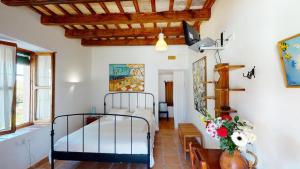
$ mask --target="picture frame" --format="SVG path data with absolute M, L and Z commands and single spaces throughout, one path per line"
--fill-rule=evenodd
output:
M 300 86 L 300 34 L 298 34 L 282 40 L 278 42 L 278 47 L 279 51 L 282 70 L 284 77 L 285 84 L 287 88 L 299 88 Z
M 145 79 L 145 64 L 109 64 L 109 91 L 112 92 L 142 92 L 144 91 Z
M 194 62 L 192 67 L 193 77 L 193 84 L 194 108 L 199 112 L 204 115 L 206 115 L 207 105 L 207 98 L 206 100 L 207 94 L 207 60 L 206 56 L 205 56 L 200 59 Z

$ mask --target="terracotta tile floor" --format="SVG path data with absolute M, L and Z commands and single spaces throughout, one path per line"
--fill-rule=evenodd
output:
M 160 119 L 160 131 L 156 133 L 154 153 L 155 164 L 153 169 L 190 169 L 190 163 L 187 159 L 186 161 L 178 138 L 178 134 L 176 130 L 174 130 L 174 122 L 173 118 L 168 121 L 164 119 Z M 146 166 L 141 164 L 131 164 L 119 163 L 113 164 L 109 163 L 87 162 L 63 161 L 57 161 L 55 169 L 146 169 Z M 47 161 L 34 169 L 51 169 Z

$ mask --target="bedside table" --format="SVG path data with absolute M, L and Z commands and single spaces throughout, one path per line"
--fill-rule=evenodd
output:
M 86 117 L 86 125 L 87 125 L 99 119 L 99 116 L 95 117 L 97 116 L 90 116 Z

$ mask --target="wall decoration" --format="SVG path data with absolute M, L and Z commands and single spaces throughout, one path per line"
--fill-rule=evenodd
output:
M 114 92 L 118 91 L 118 92 L 122 91 L 127 92 L 140 92 L 144 91 L 144 85 L 145 65 L 143 64 L 110 64 L 109 67 L 109 91 Z
M 249 71 L 248 72 L 246 75 L 243 73 L 243 77 L 247 77 L 248 79 L 252 79 L 253 76 L 255 79 L 255 66 Z
M 300 87 L 300 34 L 299 34 L 283 40 L 278 43 L 279 50 L 280 54 L 283 71 L 285 78 L 286 86 L 289 87 Z
M 205 115 L 206 114 L 207 104 L 206 95 L 207 97 L 207 82 L 206 84 L 207 78 L 207 74 L 206 70 L 207 68 L 206 57 L 204 57 L 193 63 L 193 83 L 194 101 L 194 105 L 196 110 Z

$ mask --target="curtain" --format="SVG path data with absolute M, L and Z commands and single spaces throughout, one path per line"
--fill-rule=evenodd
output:
M 12 116 L 12 106 L 13 102 L 14 88 L 16 76 L 16 47 L 14 46 L 10 46 L 3 44 L 0 43 L 0 131 L 4 131 L 11 130 L 12 126 L 11 122 Z
M 51 90 L 52 80 L 51 73 L 52 75 L 51 64 L 51 57 L 50 53 L 48 57 L 48 55 L 42 56 L 38 56 L 37 59 L 37 67 L 36 71 L 37 79 L 37 86 L 40 87 L 44 87 L 41 89 L 37 88 L 36 95 L 37 99 L 36 112 L 36 120 L 47 120 L 51 119 Z

